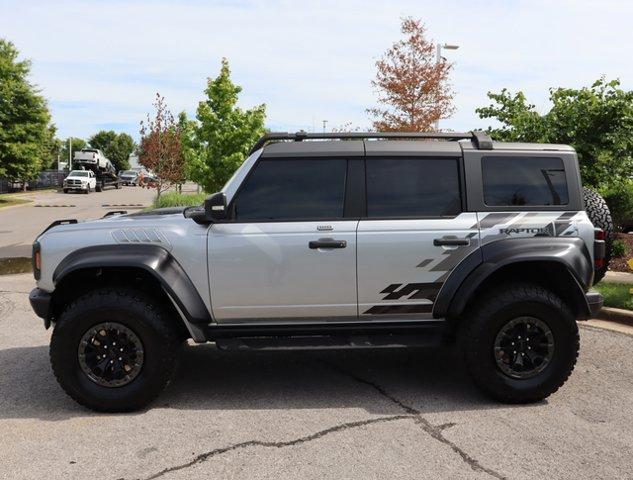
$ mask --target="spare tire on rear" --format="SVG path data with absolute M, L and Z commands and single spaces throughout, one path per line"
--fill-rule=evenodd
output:
M 595 191 L 583 186 L 583 198 L 586 212 L 594 227 L 601 228 L 605 233 L 605 261 L 603 267 L 596 270 L 595 274 L 594 283 L 599 282 L 604 276 L 608 269 L 612 253 L 612 247 L 615 234 L 614 227 L 610 211 L 606 202 L 602 196 Z

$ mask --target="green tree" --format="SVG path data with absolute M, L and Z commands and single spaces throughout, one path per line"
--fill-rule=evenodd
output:
M 487 93 L 493 104 L 476 110 L 480 117 L 494 119 L 500 122 L 500 126 L 488 129 L 492 137 L 498 140 L 571 144 L 576 149 L 584 183 L 596 188 L 622 181 L 633 175 L 633 92 L 621 89 L 619 80 L 607 81 L 602 77 L 591 86 L 578 89 L 556 88 L 550 90 L 551 109 L 546 114 L 540 114 L 521 92 L 514 94 L 505 89 L 498 93 Z
M 19 52 L 11 42 L 0 38 L 0 176 L 15 180 L 28 180 L 36 177 L 45 161 L 49 161 L 54 149 L 54 128 L 51 124 L 51 118 L 46 101 L 37 88 L 28 81 L 30 61 L 18 59 Z
M 106 156 L 112 163 L 117 171 L 124 170 L 129 168 L 129 163 L 128 159 L 130 154 L 136 150 L 136 145 L 131 136 L 125 133 L 118 134 L 111 130 L 101 130 L 91 137 L 88 141 L 91 147 L 102 150 Z
M 192 136 L 192 143 L 185 151 L 190 177 L 208 192 L 219 191 L 245 159 L 250 148 L 264 132 L 264 125 L 266 108 L 265 103 L 245 111 L 237 106 L 238 98 L 242 88 L 231 81 L 229 63 L 223 58 L 219 76 L 214 79 L 209 78 L 205 89 L 206 99 L 200 102 L 197 111 L 197 121 Z

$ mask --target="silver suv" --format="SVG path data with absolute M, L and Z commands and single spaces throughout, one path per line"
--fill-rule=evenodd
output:
M 576 320 L 590 317 L 603 304 L 600 294 L 590 291 L 596 269 L 604 268 L 605 246 L 603 230 L 595 228 L 585 212 L 576 154 L 570 146 L 496 143 L 481 132 L 412 134 L 269 134 L 262 138 L 222 191 L 208 197 L 203 206 L 111 215 L 95 221 L 56 221 L 34 242 L 33 259 L 37 287 L 30 294 L 31 305 L 47 327 L 54 323 L 50 355 L 54 372 L 63 389 L 80 404 L 101 411 L 136 410 L 156 397 L 174 375 L 178 349 L 185 339 L 214 343 L 221 349 L 323 346 L 407 346 L 458 342 L 474 382 L 490 396 L 503 402 L 534 402 L 555 392 L 572 372 L 580 348 Z

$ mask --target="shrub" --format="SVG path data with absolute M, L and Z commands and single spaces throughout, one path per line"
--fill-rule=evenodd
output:
M 623 227 L 628 227 L 633 225 L 633 181 L 629 179 L 620 181 L 599 189 L 599 192 L 603 197 L 607 203 L 613 220 L 618 230 L 622 230 Z
M 206 195 L 202 193 L 198 194 L 184 194 L 176 192 L 168 192 L 163 194 L 158 198 L 154 200 L 153 208 L 177 207 L 182 206 L 193 206 L 200 205 L 204 202 Z
M 618 239 L 613 242 L 612 247 L 612 256 L 620 258 L 626 256 L 627 252 L 627 250 L 625 242 L 621 240 Z

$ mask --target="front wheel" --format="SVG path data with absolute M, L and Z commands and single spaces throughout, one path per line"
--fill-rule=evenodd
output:
M 498 288 L 475 304 L 465 315 L 460 329 L 459 342 L 467 368 L 477 386 L 485 393 L 497 400 L 510 403 L 528 403 L 542 400 L 558 390 L 565 382 L 573 370 L 579 351 L 579 337 L 577 324 L 570 310 L 559 297 L 538 285 L 518 283 Z
M 87 293 L 73 302 L 64 310 L 55 326 L 50 345 L 50 357 L 53 371 L 59 383 L 68 395 L 80 404 L 97 411 L 116 412 L 136 410 L 151 402 L 168 384 L 174 375 L 179 344 L 179 338 L 165 311 L 152 299 L 139 292 L 126 289 L 104 288 Z

